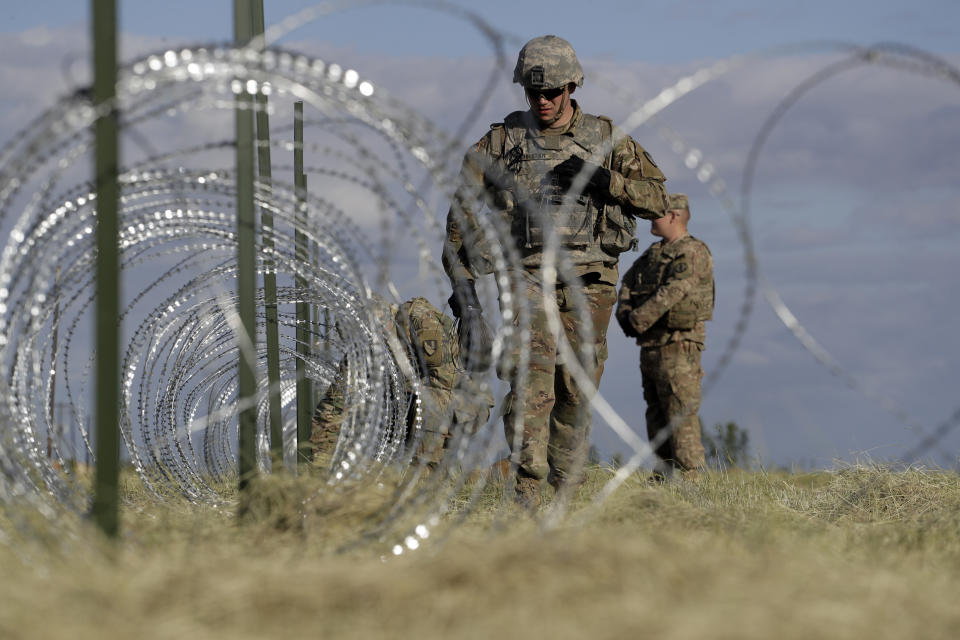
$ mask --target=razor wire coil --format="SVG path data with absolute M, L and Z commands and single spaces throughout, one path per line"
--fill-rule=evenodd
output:
M 160 496 L 171 490 L 190 500 L 221 504 L 224 481 L 236 477 L 237 353 L 252 344 L 235 319 L 235 177 L 227 162 L 233 141 L 203 130 L 205 123 L 245 105 L 237 96 L 256 95 L 270 98 L 269 114 L 276 119 L 293 97 L 307 102 L 318 114 L 304 123 L 324 140 L 303 145 L 314 161 L 306 172 L 323 184 L 301 208 L 293 185 L 279 176 L 292 171 L 284 159 L 275 160 L 272 181 L 255 185 L 257 210 L 275 217 L 271 238 L 261 238 L 258 272 L 273 271 L 285 281 L 278 289 L 282 403 L 289 464 L 296 454 L 289 446 L 295 431 L 294 388 L 298 319 L 284 309 L 303 301 L 331 316 L 310 322 L 311 348 L 321 345 L 305 362 L 309 378 L 326 389 L 345 366 L 350 376 L 345 404 L 350 407 L 329 466 L 330 494 L 347 499 L 356 486 L 398 475 L 391 495 L 356 540 L 401 540 L 389 547 L 395 556 L 418 547 L 438 525 L 461 484 L 445 485 L 440 474 L 424 479 L 423 468 L 404 474 L 413 457 L 404 436 L 410 402 L 418 413 L 414 428 L 421 428 L 419 390 L 390 351 L 371 303 L 373 290 L 400 299 L 386 268 L 391 252 L 406 236 L 389 239 L 386 232 L 408 233 L 421 265 L 421 279 L 440 292 L 446 280 L 436 259 L 444 223 L 428 204 L 430 190 L 452 198 L 463 133 L 481 110 L 474 108 L 453 136 L 347 67 L 263 45 L 331 8 L 301 14 L 250 47 L 190 46 L 151 55 L 123 68 L 115 103 L 94 108 L 83 91 L 67 97 L 0 149 L 0 219 L 14 222 L 0 260 L 0 419 L 7 425 L 0 436 L 0 503 L 27 503 L 53 515 L 52 504 L 80 511 L 86 506 L 87 490 L 62 470 L 79 455 L 56 430 L 52 395 L 63 392 L 82 447 L 92 453 L 90 383 L 94 359 L 81 335 L 88 327 L 95 286 L 93 272 L 96 199 L 92 187 L 76 177 L 91 152 L 90 127 L 97 117 L 117 110 L 130 145 L 144 152 L 120 177 L 120 243 L 124 272 L 140 284 L 125 300 L 121 320 L 129 335 L 122 359 L 124 403 L 120 429 L 126 452 L 144 484 Z M 717 167 L 665 125 L 658 127 L 689 170 L 728 211 L 743 247 L 746 279 L 740 315 L 707 389 L 729 364 L 748 326 L 757 291 L 762 293 L 791 332 L 831 372 L 876 400 L 807 332 L 759 270 L 749 222 L 752 173 L 767 133 L 806 90 L 853 66 L 876 64 L 960 84 L 960 72 L 942 59 L 898 44 L 846 49 L 850 56 L 817 72 L 789 93 L 757 134 L 742 180 L 740 205 L 733 202 Z M 740 56 L 699 70 L 666 88 L 623 120 L 627 133 L 653 119 L 683 96 L 753 60 Z M 444 456 L 444 468 L 481 466 L 498 449 L 496 408 L 472 442 L 462 439 Z M 632 451 L 632 457 L 601 494 L 601 500 L 653 454 L 650 449 L 599 395 L 600 414 Z M 503 295 L 496 351 L 525 336 L 527 314 L 522 302 Z M 492 309 L 495 291 L 515 291 L 508 274 L 519 262 L 507 246 L 495 258 L 494 283 L 480 289 Z M 257 391 L 258 466 L 271 469 L 268 441 L 268 384 L 261 379 Z M 195 140 L 182 149 L 164 149 L 163 132 L 192 118 L 212 140 Z M 497 59 L 489 85 L 505 66 L 503 43 L 512 39 L 468 12 L 459 12 L 491 40 Z M 956 412 L 921 439 L 910 456 L 930 451 L 960 423 Z M 335 194 L 338 187 L 363 194 L 372 214 L 358 224 L 345 209 L 351 198 Z M 305 234 L 317 255 L 298 255 L 295 234 Z M 294 150 L 293 141 L 274 138 L 269 146 L 277 155 Z M 568 271 L 561 249 L 549 254 L 554 273 Z M 489 222 L 482 232 L 500 243 L 506 232 Z M 380 247 L 371 241 L 378 218 L 386 230 Z M 263 293 L 258 298 L 257 334 L 264 332 Z M 917 429 L 903 411 L 884 403 L 904 424 Z M 262 340 L 257 341 L 256 361 L 267 360 Z M 288 125 L 274 121 L 274 134 L 288 134 Z M 520 354 L 518 368 L 527 369 L 529 354 Z M 450 10 L 446 3 L 413 3 Z

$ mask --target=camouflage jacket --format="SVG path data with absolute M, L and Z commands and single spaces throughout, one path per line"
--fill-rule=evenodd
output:
M 472 279 L 492 271 L 489 241 L 480 230 L 477 219 L 481 206 L 488 207 L 499 234 L 508 235 L 519 250 L 524 268 L 536 268 L 541 264 L 543 226 L 531 221 L 531 216 L 549 217 L 558 208 L 564 210 L 552 222 L 557 230 L 578 275 L 595 272 L 605 276 L 602 280 L 616 284 L 618 254 L 633 245 L 636 218 L 652 219 L 662 216 L 666 208 L 665 178 L 649 154 L 631 138 L 616 130 L 608 119 L 583 113 L 576 101 L 572 101 L 574 113 L 566 129 L 547 135 L 536 126 L 530 112 L 512 112 L 503 123 L 496 123 L 464 157 L 458 187 L 447 218 L 443 263 L 451 279 Z M 575 198 L 545 191 L 550 187 L 547 177 L 551 169 L 573 155 L 611 170 L 610 190 L 604 197 L 582 196 Z
M 705 339 L 705 321 L 711 319 L 714 301 L 713 261 L 708 246 L 688 233 L 672 242 L 660 241 L 652 244 L 634 263 L 624 276 L 618 297 L 616 318 L 627 335 L 637 338 L 637 344 L 644 346 L 656 346 L 682 340 L 691 340 L 703 346 Z

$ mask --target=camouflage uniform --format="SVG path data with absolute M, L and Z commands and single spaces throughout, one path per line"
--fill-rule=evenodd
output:
M 662 240 L 651 245 L 625 274 L 619 294 L 616 318 L 627 335 L 636 339 L 641 348 L 640 364 L 644 396 L 647 405 L 646 420 L 648 436 L 652 443 L 657 437 L 665 438 L 655 450 L 665 464 L 657 464 L 658 472 L 674 468 L 689 470 L 703 467 L 705 463 L 698 415 L 701 399 L 701 381 L 703 374 L 700 361 L 705 339 L 705 321 L 711 319 L 714 299 L 713 263 L 709 248 L 701 241 L 686 233 L 672 242 Z M 676 201 L 671 208 L 686 208 L 686 198 Z M 661 431 L 673 427 L 669 437 Z
M 497 374 L 512 383 L 503 423 L 510 448 L 522 422 L 519 459 L 521 476 L 541 480 L 546 477 L 556 486 L 567 479 L 574 484 L 580 481 L 590 432 L 590 397 L 575 384 L 567 367 L 558 359 L 556 334 L 550 331 L 542 298 L 544 245 L 553 232 L 571 269 L 566 281 L 554 282 L 561 325 L 575 353 L 582 357 L 579 313 L 573 302 L 573 287 L 584 297 L 593 326 L 588 352 L 593 355 L 581 363 L 595 383 L 599 383 L 607 353 L 606 331 L 616 296 L 619 253 L 635 246 L 636 219 L 661 217 L 666 207 L 665 178 L 648 153 L 631 138 L 616 130 L 609 119 L 584 113 L 573 99 L 571 120 L 561 128 L 541 128 L 531 112 L 514 112 L 492 127 L 464 157 L 458 190 L 448 212 L 444 265 L 453 285 L 492 272 L 490 253 L 477 219 L 483 202 L 503 242 L 513 244 L 519 254 L 521 271 L 508 274 L 517 288 L 512 298 L 529 304 L 531 336 L 528 344 L 517 335 L 507 346 Z M 582 72 L 568 43 L 552 35 L 530 41 L 520 53 L 514 80 L 525 87 L 556 88 L 571 82 L 582 86 Z M 559 186 L 554 173 L 559 165 L 574 159 L 609 170 L 609 184 L 604 192 L 577 193 Z M 530 346 L 529 374 L 523 389 L 519 389 L 516 364 L 521 351 Z M 545 65 L 533 65 L 532 44 L 538 47 Z M 570 61 L 569 68 L 552 64 L 551 60 Z
M 436 309 L 425 298 L 417 297 L 403 304 L 396 312 L 387 337 L 392 356 L 398 361 L 409 363 L 411 367 L 400 367 L 414 373 L 419 379 L 421 424 L 415 424 L 416 404 L 410 401 L 406 436 L 407 446 L 414 449 L 414 458 L 434 467 L 440 461 L 452 435 L 450 427 L 466 434 L 473 433 L 487 418 L 494 400 L 488 389 L 479 388 L 460 367 L 458 348 L 453 320 Z M 348 378 L 345 359 L 341 364 L 337 376 L 316 408 L 313 418 L 311 440 L 315 453 L 332 453 L 336 447 L 345 413 L 345 386 Z M 412 394 L 412 383 L 408 391 Z
M 310 442 L 312 446 L 312 455 L 332 454 L 336 447 L 345 413 L 345 387 L 347 379 L 346 360 L 341 360 L 336 376 L 327 389 L 324 396 L 315 408 L 315 412 L 312 418 Z

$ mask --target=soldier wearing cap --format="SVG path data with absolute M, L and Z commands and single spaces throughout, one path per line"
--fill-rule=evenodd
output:
M 439 464 L 454 435 L 472 433 L 487 420 L 494 399 L 487 388 L 464 371 L 460 363 L 458 342 L 453 321 L 422 297 L 413 298 L 399 306 L 391 304 L 375 293 L 370 301 L 374 318 L 379 325 L 391 356 L 406 379 L 409 409 L 405 442 L 413 451 L 413 460 L 433 468 Z M 341 427 L 348 410 L 346 387 L 350 379 L 345 358 L 341 363 L 336 377 L 317 406 L 312 420 L 311 441 L 313 455 L 332 454 L 340 437 Z M 418 398 L 413 397 L 414 379 L 418 382 Z M 416 419 L 418 405 L 420 420 Z
M 636 339 L 641 348 L 640 364 L 644 397 L 647 405 L 646 420 L 648 436 L 659 458 L 653 476 L 661 481 L 678 468 L 692 479 L 705 462 L 698 415 L 701 399 L 701 382 L 703 374 L 700 361 L 705 339 L 705 321 L 712 319 L 714 300 L 713 260 L 707 245 L 689 234 L 687 230 L 690 213 L 688 197 L 682 194 L 670 194 L 668 215 L 651 222 L 651 234 L 662 238 L 647 249 L 625 274 L 619 293 L 616 317 L 625 334 Z
M 512 384 L 503 415 L 506 437 L 518 466 L 517 501 L 528 508 L 539 507 L 541 482 L 546 479 L 557 489 L 575 487 L 583 480 L 583 467 L 589 443 L 591 390 L 578 387 L 569 368 L 558 356 L 558 334 L 549 328 L 548 311 L 557 311 L 567 341 L 594 385 L 599 383 L 607 353 L 606 332 L 615 301 L 619 253 L 635 247 L 636 218 L 653 219 L 662 216 L 666 208 L 665 178 L 649 154 L 630 137 L 617 130 L 608 118 L 586 114 L 571 96 L 583 84 L 584 74 L 572 46 L 562 38 L 550 35 L 531 39 L 520 51 L 512 80 L 523 87 L 529 110 L 513 112 L 491 128 L 465 156 L 460 181 L 448 215 L 443 261 L 454 290 L 449 303 L 461 326 L 461 349 L 471 369 L 489 367 L 489 334 L 474 286 L 475 279 L 492 272 L 491 253 L 479 216 L 488 215 L 506 252 L 518 256 L 520 269 L 508 273 L 513 291 L 500 290 L 502 304 L 506 292 L 529 310 L 529 339 L 518 330 L 508 337 L 497 374 Z M 544 271 L 544 246 L 555 241 L 566 269 Z M 525 384 L 521 379 L 520 354 L 528 345 L 530 360 Z M 545 304 L 544 288 L 556 290 Z

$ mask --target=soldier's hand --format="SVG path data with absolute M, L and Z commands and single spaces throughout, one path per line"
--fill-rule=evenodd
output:
M 459 319 L 459 342 L 461 358 L 464 368 L 469 371 L 478 372 L 486 371 L 492 363 L 492 333 L 479 310 L 465 310 Z
M 552 174 L 563 191 L 568 191 L 578 176 L 583 173 L 587 180 L 584 192 L 591 192 L 597 195 L 608 195 L 611 181 L 611 174 L 610 170 L 588 162 L 577 156 L 571 156 L 552 169 Z
M 624 334 L 629 338 L 638 338 L 639 334 L 630 322 L 629 313 L 617 313 L 616 318 Z
M 452 294 L 448 299 L 452 314 L 457 318 L 461 318 L 463 313 L 468 310 L 475 310 L 482 313 L 482 308 L 478 299 L 473 281 L 464 279 L 453 282 L 453 289 Z
M 459 341 L 461 359 L 465 368 L 471 371 L 484 371 L 489 368 L 492 358 L 492 334 L 482 315 L 482 309 L 475 290 L 474 282 L 469 280 L 460 280 L 453 283 L 453 292 L 448 300 L 453 314 L 458 319 Z

